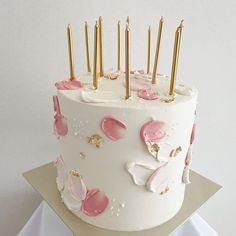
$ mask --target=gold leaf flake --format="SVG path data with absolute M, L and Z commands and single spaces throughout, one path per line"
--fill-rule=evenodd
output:
M 114 80 L 118 79 L 119 75 L 118 73 L 107 73 L 103 76 L 106 78 L 110 80 Z
M 169 187 L 167 185 L 165 189 L 165 190 L 160 193 L 160 195 L 164 195 L 165 194 L 169 191 Z
M 158 159 L 158 153 L 160 149 L 160 146 L 156 143 L 146 142 L 147 147 L 150 154 L 156 159 Z
M 102 137 L 100 135 L 96 134 L 93 135 L 89 137 L 88 138 L 88 143 L 95 145 L 97 148 L 100 148 L 102 144 Z
M 81 159 L 85 159 L 86 157 L 86 155 L 82 152 L 80 152 L 80 157 Z
M 182 150 L 181 146 L 177 147 L 176 149 L 172 149 L 169 155 L 171 157 L 176 157 Z
M 81 177 L 81 176 L 78 171 L 74 170 L 71 170 L 69 173 L 74 176 Z
M 165 98 L 162 98 L 161 101 L 166 103 L 170 103 L 174 101 L 176 99 L 173 97 L 169 97 Z

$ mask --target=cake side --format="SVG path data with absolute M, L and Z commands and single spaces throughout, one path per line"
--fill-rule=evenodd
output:
M 84 87 L 77 90 L 58 90 L 58 104 L 62 120 L 57 125 L 64 129 L 59 129 L 60 137 L 61 156 L 56 163 L 58 170 L 57 184 L 63 200 L 67 207 L 75 214 L 83 220 L 96 226 L 108 229 L 124 231 L 142 230 L 157 226 L 167 221 L 177 213 L 181 206 L 184 198 L 185 184 L 188 180 L 188 167 L 191 161 L 191 138 L 197 100 L 197 91 L 181 83 L 177 84 L 174 100 L 170 100 L 168 92 L 169 78 L 159 78 L 159 84 L 151 87 L 147 77 L 137 75 L 133 76 L 132 98 L 128 100 L 123 100 L 124 78 L 121 74 L 118 79 L 113 81 L 103 78 L 100 82 L 99 92 L 92 89 L 90 76 L 83 76 L 81 80 Z M 147 84 L 149 92 L 140 91 Z

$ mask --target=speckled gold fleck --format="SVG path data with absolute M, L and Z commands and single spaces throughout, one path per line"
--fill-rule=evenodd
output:
M 95 145 L 97 148 L 100 148 L 102 144 L 102 137 L 100 135 L 96 134 L 93 135 L 89 137 L 88 138 L 88 143 Z
M 169 103 L 173 102 L 175 99 L 174 97 L 167 97 L 169 98 L 165 98 L 161 99 L 162 102 Z
M 69 173 L 74 176 L 81 177 L 78 171 L 75 170 L 71 170 Z
M 165 189 L 165 190 L 160 193 L 160 195 L 164 195 L 165 194 L 169 191 L 169 187 L 167 185 Z
M 87 156 L 83 153 L 85 152 L 80 152 L 80 157 L 81 159 L 85 159 L 86 157 Z
M 181 146 L 177 147 L 176 149 L 172 149 L 169 155 L 171 157 L 176 157 L 182 150 Z

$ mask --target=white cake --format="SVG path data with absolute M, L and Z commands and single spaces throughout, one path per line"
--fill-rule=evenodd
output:
M 60 155 L 55 163 L 57 170 L 57 185 L 63 201 L 69 210 L 85 222 L 102 228 L 120 231 L 136 231 L 155 227 L 169 220 L 178 213 L 184 200 L 185 184 L 190 182 L 188 176 L 195 127 L 194 123 L 197 100 L 197 90 L 177 81 L 174 97 L 168 96 L 170 81 L 167 76 L 157 76 L 157 85 L 152 85 L 150 77 L 140 72 L 134 72 L 131 76 L 131 98 L 125 100 L 124 74 L 122 72 L 116 80 L 116 74 L 107 74 L 105 78 L 100 78 L 98 91 L 92 88 L 92 76 L 88 75 L 79 76 L 79 81 L 67 81 L 57 83 L 58 95 L 54 97 L 55 111 L 55 132 L 59 139 L 61 150 Z

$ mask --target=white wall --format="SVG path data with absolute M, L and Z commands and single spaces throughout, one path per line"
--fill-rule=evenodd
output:
M 53 160 L 59 154 L 56 140 L 52 133 L 53 110 L 52 105 L 52 94 L 55 93 L 54 82 L 68 77 L 68 62 L 66 38 L 66 23 L 71 23 L 73 27 L 77 73 L 85 71 L 85 50 L 83 28 L 83 23 L 86 19 L 90 25 L 90 33 L 95 20 L 100 14 L 104 18 L 105 67 L 109 68 L 115 65 L 116 59 L 116 20 L 121 19 L 123 24 L 126 16 L 130 14 L 132 33 L 132 62 L 133 68 L 146 68 L 146 33 L 148 24 L 152 25 L 154 34 L 161 14 L 165 17 L 165 22 L 163 40 L 161 51 L 160 72 L 169 74 L 170 70 L 175 26 L 184 18 L 185 22 L 179 68 L 179 77 L 196 85 L 200 91 L 198 114 L 198 139 L 195 146 L 195 157 L 193 168 L 208 177 L 224 185 L 224 189 L 210 200 L 199 212 L 221 235 L 235 235 L 236 227 L 234 221 L 236 210 L 235 172 L 236 160 L 235 154 L 236 138 L 235 100 L 236 78 L 235 73 L 236 63 L 235 59 L 236 27 L 236 2 L 232 0 L 225 1 L 217 0 L 178 1 L 170 0 L 131 0 L 127 1 L 89 0 L 85 1 L 73 0 L 69 1 L 57 0 L 52 1 L 20 0 L 16 1 L 0 0 L 0 154 L 0 235 L 15 235 L 22 227 L 41 200 L 39 196 L 21 176 L 22 172 Z M 152 59 L 154 50 L 153 46 Z

